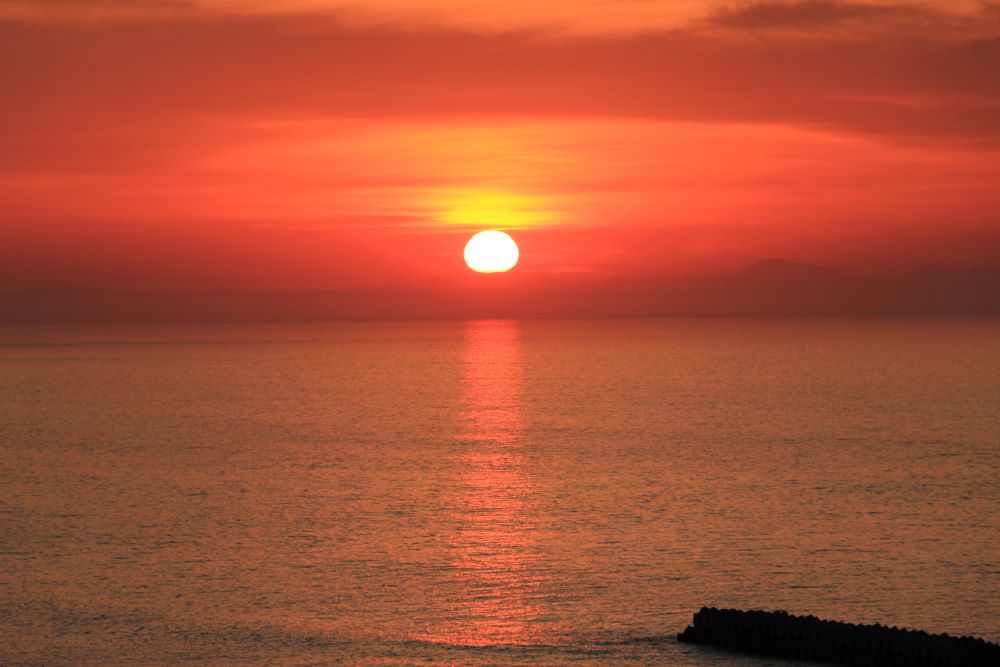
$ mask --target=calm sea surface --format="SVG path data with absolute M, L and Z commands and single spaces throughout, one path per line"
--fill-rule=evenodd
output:
M 705 321 L 474 322 L 198 327 L 0 328 L 0 664 L 282 663 L 289 664 L 608 664 L 742 665 L 779 663 L 677 644 L 673 638 L 700 605 L 774 608 L 844 620 L 904 625 L 1000 640 L 1000 320 L 730 320 Z

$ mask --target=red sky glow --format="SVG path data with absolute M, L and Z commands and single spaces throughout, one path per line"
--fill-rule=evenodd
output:
M 466 271 L 461 250 L 471 233 L 492 227 L 511 232 L 522 250 L 517 272 L 607 275 L 678 275 L 730 270 L 766 256 L 878 272 L 929 264 L 1000 265 L 1000 5 L 989 2 L 647 2 L 495 2 L 475 10 L 459 0 L 355 2 L 249 0 L 57 1 L 0 1 L 0 289 L 68 286 L 166 291 L 372 288 L 399 279 L 443 279 Z

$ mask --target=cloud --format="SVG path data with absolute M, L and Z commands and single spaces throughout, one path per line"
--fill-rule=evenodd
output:
M 994 78 L 1000 67 L 1000 30 L 984 37 L 982 21 L 969 33 L 928 36 L 891 28 L 898 16 L 934 18 L 912 6 L 879 7 L 819 0 L 795 5 L 757 4 L 714 16 L 716 27 L 811 26 L 852 21 L 883 28 L 867 36 L 831 34 L 807 39 L 760 40 L 703 28 L 625 36 L 558 38 L 537 33 L 484 34 L 426 27 L 417 30 L 349 25 L 328 18 L 223 16 L 49 24 L 8 21 L 0 24 L 0 35 L 9 65 L 0 74 L 0 124 L 24 136 L 31 131 L 166 124 L 205 115 L 270 118 L 293 117 L 385 117 L 487 115 L 623 116 L 686 121 L 783 123 L 847 133 L 872 134 L 899 139 L 942 137 L 994 144 L 1000 136 L 1000 93 Z
M 151 18 L 189 14 L 195 11 L 197 6 L 190 0 L 44 0 L 0 0 L 0 17 L 33 20 L 81 20 L 138 17 Z
M 709 23 L 721 26 L 750 30 L 783 29 L 805 30 L 841 27 L 860 28 L 884 28 L 903 24 L 910 26 L 936 26 L 940 29 L 942 20 L 947 24 L 968 22 L 966 16 L 911 4 L 895 4 L 887 5 L 850 2 L 840 2 L 836 0 L 806 0 L 801 2 L 762 2 L 722 8 L 710 16 Z

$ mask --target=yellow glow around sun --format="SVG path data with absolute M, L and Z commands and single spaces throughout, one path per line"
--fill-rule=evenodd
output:
M 464 257 L 467 264 L 472 270 L 483 273 L 505 272 L 511 269 L 517 264 L 519 257 L 519 250 L 513 239 L 506 233 L 494 230 L 478 232 L 467 243 L 464 252 Z
M 540 197 L 517 194 L 501 191 L 472 189 L 452 192 L 435 203 L 438 219 L 448 224 L 466 227 L 490 227 L 517 228 L 529 227 L 557 222 L 558 214 Z

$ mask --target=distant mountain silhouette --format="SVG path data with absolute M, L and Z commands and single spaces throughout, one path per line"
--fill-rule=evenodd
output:
M 778 259 L 763 259 L 747 267 L 728 274 L 724 274 L 721 278 L 738 281 L 742 284 L 767 285 L 786 285 L 801 282 L 807 282 L 815 284 L 831 284 L 837 281 L 854 280 L 849 275 L 839 270 L 832 268 Z
M 594 279 L 578 274 L 555 275 L 511 274 L 488 276 L 469 274 L 455 281 L 396 282 L 376 290 L 348 292 L 310 291 L 282 292 L 224 292 L 193 294 L 160 294 L 115 292 L 84 289 L 37 290 L 0 293 L 0 323 L 91 322 L 220 322 L 579 317 L 914 315 L 1000 315 L 1000 267 L 961 268 L 930 266 L 890 277 L 861 277 L 831 268 L 769 258 L 731 273 L 678 278 L 628 277 Z

